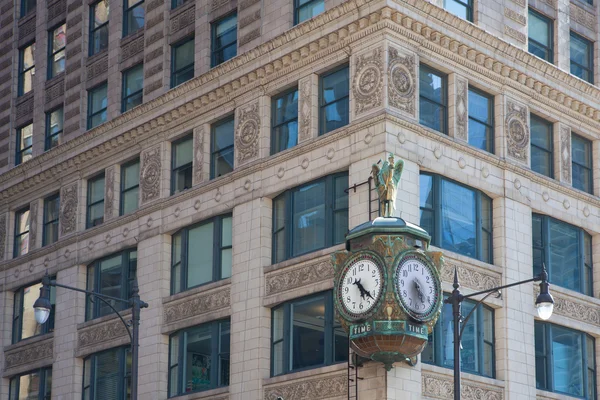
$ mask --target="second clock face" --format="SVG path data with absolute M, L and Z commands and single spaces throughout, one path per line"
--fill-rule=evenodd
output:
M 395 274 L 397 294 L 404 307 L 412 317 L 418 320 L 425 320 L 432 312 L 436 307 L 439 296 L 439 285 L 430 265 L 419 258 L 410 256 L 401 261 L 398 266 Z
M 361 258 L 351 263 L 343 276 L 339 288 L 340 292 L 339 295 L 346 313 L 354 317 L 360 317 L 368 313 L 375 305 L 381 295 L 383 284 L 383 278 L 381 270 L 377 263 L 368 258 Z

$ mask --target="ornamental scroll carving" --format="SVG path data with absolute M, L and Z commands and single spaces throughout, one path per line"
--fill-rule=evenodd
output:
M 311 126 L 312 112 L 312 77 L 311 76 L 301 79 L 299 84 L 300 88 L 299 105 L 298 107 L 300 115 L 299 122 L 299 142 L 302 142 L 311 138 L 312 136 Z
M 388 100 L 390 106 L 407 113 L 412 116 L 416 116 L 415 108 L 416 100 L 416 90 L 417 80 L 416 67 L 417 63 L 415 54 L 407 55 L 402 55 L 399 50 L 392 46 L 389 47 L 388 72 Z
M 461 285 L 471 289 L 480 290 L 487 290 L 501 285 L 501 280 L 499 274 L 488 273 L 463 266 L 459 266 L 456 264 L 451 262 L 447 262 L 442 272 L 442 280 L 446 282 L 453 282 L 454 273 L 455 267 L 457 270 L 458 278 Z
M 145 150 L 142 154 L 142 166 L 140 172 L 140 185 L 142 196 L 142 204 L 158 198 L 160 195 L 160 181 L 162 165 L 161 162 L 161 149 L 159 145 L 153 148 Z
M 193 152 L 194 150 L 193 172 L 193 186 L 203 181 L 204 146 L 204 129 L 200 126 L 194 133 Z
M 1 215 L 0 218 L 0 260 L 3 260 L 5 255 L 6 242 L 7 236 L 7 226 L 6 228 L 7 223 L 7 219 L 6 215 Z
M 230 288 L 228 287 L 224 289 L 206 294 L 201 294 L 195 295 L 178 302 L 174 302 L 169 304 L 165 304 L 164 311 L 164 320 L 167 324 L 198 315 L 229 307 L 230 305 Z
M 423 373 L 422 376 L 422 394 L 428 397 L 440 399 L 449 399 L 454 397 L 453 380 L 449 377 L 445 377 Z M 503 400 L 503 390 L 498 387 L 484 386 L 474 385 L 469 383 L 463 382 L 461 389 L 461 399 L 468 400 Z
M 31 364 L 41 360 L 49 359 L 52 360 L 53 354 L 53 339 L 49 339 L 30 345 L 26 345 L 17 349 L 5 353 L 5 369 L 9 369 L 17 366 Z
M 456 94 L 455 115 L 456 119 L 454 137 L 466 141 L 468 140 L 468 82 L 466 79 L 456 76 L 455 82 Z
M 97 344 L 125 337 L 129 337 L 127 331 L 120 319 L 115 319 L 105 323 L 95 324 L 82 329 L 78 331 L 78 349 Z
M 29 232 L 29 250 L 36 248 L 37 234 L 37 229 L 38 207 L 38 203 L 39 202 L 35 201 L 30 203 Z
M 554 291 L 553 290 L 552 295 L 554 299 L 554 313 L 566 317 L 579 321 L 591 324 L 596 326 L 600 326 L 600 306 L 580 301 L 572 297 L 567 297 Z M 539 293 L 539 289 L 536 285 L 534 289 L 534 298 L 536 298 Z
M 523 163 L 527 163 L 529 158 L 529 142 L 530 138 L 529 129 L 527 118 L 528 114 L 528 110 L 527 106 L 522 105 L 511 100 L 507 99 L 506 107 L 505 128 L 507 139 L 508 155 L 514 159 Z
M 384 76 L 383 61 L 383 48 L 381 47 L 356 56 L 354 68 L 354 75 L 352 89 L 354 97 L 355 109 L 355 115 L 359 115 L 382 105 L 382 92 Z
M 258 101 L 240 108 L 236 112 L 236 122 L 237 120 L 235 143 L 235 150 L 237 154 L 237 166 L 258 157 L 260 129 L 261 125 L 259 110 L 259 104 Z
M 76 182 L 62 188 L 60 195 L 60 211 L 59 220 L 61 237 L 75 231 L 77 223 L 78 197 L 78 183 Z
M 275 387 L 271 387 L 265 388 L 264 400 L 275 400 L 279 397 L 286 399 L 301 400 L 311 400 L 325 398 L 330 398 L 338 396 L 347 396 L 348 390 L 348 378 L 346 374 L 342 374 L 313 379 L 294 382 L 288 384 Z
M 567 126 L 561 124 L 559 129 L 560 145 L 560 159 L 561 181 L 565 183 L 572 184 L 572 167 L 571 156 L 572 158 L 571 149 L 571 128 Z
M 312 283 L 316 283 L 332 279 L 334 275 L 334 270 L 330 260 L 329 259 L 307 265 L 276 273 L 268 274 L 266 278 L 266 295 L 271 295 L 307 285 Z
M 111 166 L 105 170 L 106 183 L 105 186 L 105 211 L 104 209 L 105 217 L 104 215 L 105 220 L 111 219 L 113 215 L 114 205 L 114 195 L 115 173 L 115 167 Z

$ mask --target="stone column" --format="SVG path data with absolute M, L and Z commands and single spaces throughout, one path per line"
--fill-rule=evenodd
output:
M 528 106 L 504 95 L 504 118 L 503 135 L 498 137 L 504 148 L 506 157 L 527 167 L 530 167 L 530 140 L 529 117 L 529 110 Z
M 464 77 L 455 73 L 448 74 L 448 109 L 449 113 L 448 118 L 449 136 L 461 141 L 468 142 L 468 80 Z
M 565 124 L 559 123 L 555 123 L 553 126 L 554 170 L 555 179 L 559 180 L 559 181 L 568 185 L 572 185 L 572 163 L 571 159 L 572 155 L 571 148 L 571 128 Z
M 317 74 L 311 74 L 299 80 L 298 84 L 299 88 L 298 115 L 298 144 L 308 140 L 309 140 L 318 136 L 318 119 L 319 109 L 318 104 L 319 100 L 318 91 L 319 90 L 318 85 L 319 79 Z

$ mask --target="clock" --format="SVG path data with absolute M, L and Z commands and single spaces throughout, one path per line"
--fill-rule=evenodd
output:
M 416 252 L 412 252 L 400 259 L 395 272 L 394 280 L 396 294 L 401 304 L 408 315 L 417 321 L 424 322 L 432 318 L 436 313 L 439 308 L 441 299 L 440 293 L 441 284 L 438 276 L 432 264 L 423 256 Z
M 359 319 L 363 318 L 372 311 L 380 299 L 383 289 L 385 281 L 384 274 L 380 264 L 375 257 L 367 253 L 363 253 L 357 257 L 350 260 L 346 265 L 338 283 L 337 294 L 339 302 L 342 306 L 342 312 L 352 319 Z

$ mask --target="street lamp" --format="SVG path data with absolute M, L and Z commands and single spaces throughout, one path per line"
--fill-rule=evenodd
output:
M 50 287 L 54 286 L 88 294 L 102 301 L 110 307 L 117 315 L 126 328 L 130 338 L 131 342 L 132 365 L 131 382 L 131 400 L 137 400 L 138 364 L 139 336 L 140 314 L 141 308 L 147 308 L 148 304 L 140 300 L 139 291 L 137 280 L 134 280 L 131 296 L 129 300 L 119 298 L 60 284 L 50 279 L 47 273 L 42 280 L 42 286 L 40 289 L 40 296 L 33 305 L 35 318 L 39 324 L 43 324 L 47 321 L 52 307 L 50 300 Z M 126 322 L 118 311 L 106 300 L 111 300 L 126 304 L 132 308 L 131 321 Z
M 554 301 L 549 291 L 548 275 L 543 264 L 542 271 L 538 275 L 530 279 L 473 293 L 466 295 L 461 294 L 459 289 L 460 285 L 458 281 L 457 270 L 455 269 L 454 273 L 453 292 L 444 302 L 452 305 L 453 317 L 454 343 L 454 400 L 460 400 L 461 396 L 460 375 L 460 343 L 465 326 L 475 309 L 488 297 L 492 294 L 504 289 L 515 286 L 532 282 L 540 282 L 540 291 L 535 303 L 537 311 L 538 317 L 543 320 L 547 320 L 551 317 L 554 306 Z M 480 299 L 465 319 L 461 321 L 461 302 L 465 299 L 485 294 L 484 298 Z

